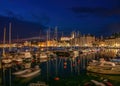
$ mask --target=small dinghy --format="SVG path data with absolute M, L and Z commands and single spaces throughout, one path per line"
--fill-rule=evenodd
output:
M 36 68 L 32 68 L 27 71 L 24 73 L 18 76 L 19 77 L 26 78 L 34 76 L 38 74 L 38 72 L 39 74 L 41 70 L 38 65 L 36 66 L 34 67 Z

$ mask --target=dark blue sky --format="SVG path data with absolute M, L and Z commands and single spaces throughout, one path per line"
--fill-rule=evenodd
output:
M 114 32 L 119 32 L 120 30 L 120 0 L 0 0 L 0 16 L 8 17 L 10 18 L 14 18 L 14 20 L 24 21 L 24 25 L 26 21 L 27 22 L 31 22 L 45 26 L 55 28 L 53 27 L 58 26 L 58 30 L 66 32 L 74 31 L 74 30 L 78 31 L 78 30 L 82 33 L 91 33 L 95 35 L 106 35 L 110 34 Z M 29 32 L 32 30 L 37 31 L 41 28 L 37 28 L 36 26 L 36 29 L 32 28 L 27 32 L 31 33 Z M 24 28 L 23 30 L 25 30 L 26 27 L 22 26 L 19 27 Z M 29 26 L 28 25 L 26 30 L 30 29 L 29 28 Z M 15 29 L 16 29 L 20 26 L 16 26 Z M 4 21 L 0 19 L 0 22 Z M 2 27 L 0 28 L 1 30 L 2 28 Z M 13 25 L 15 25 L 14 23 Z M 2 26 L 1 24 L 0 26 Z

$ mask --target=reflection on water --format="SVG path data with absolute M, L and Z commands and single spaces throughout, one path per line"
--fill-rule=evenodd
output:
M 84 83 L 95 77 L 99 77 L 97 78 L 100 79 L 105 78 L 111 80 L 114 84 L 119 83 L 120 85 L 120 76 L 103 75 L 99 74 L 91 74 L 87 73 L 86 75 L 86 71 L 85 71 L 88 64 L 92 59 L 99 59 L 99 57 L 108 57 L 108 58 L 110 57 L 115 58 L 116 56 L 116 54 L 118 50 L 116 49 L 108 49 L 104 50 L 100 51 L 102 52 L 94 53 L 86 53 L 80 54 L 80 56 L 75 58 L 63 57 L 59 57 L 51 59 L 49 59 L 45 62 L 39 63 L 33 62 L 32 65 L 33 67 L 35 64 L 39 64 L 39 65 L 41 69 L 41 73 L 39 75 L 29 78 L 19 78 L 12 75 L 12 77 L 9 71 L 11 70 L 9 69 L 5 69 L 7 70 L 3 71 L 3 79 L 2 81 L 5 83 L 10 83 L 9 85 L 7 84 L 6 86 L 28 86 L 30 82 L 31 83 L 39 81 L 44 81 L 51 85 L 51 86 L 55 86 L 57 84 L 53 85 L 52 83 L 55 83 L 54 77 L 59 77 L 61 82 L 58 83 L 62 83 L 67 82 L 68 84 L 64 86 L 72 85 L 72 84 L 77 81 L 78 84 L 76 84 L 73 86 L 78 86 L 79 84 L 82 85 L 79 83 Z M 8 80 L 3 80 L 5 79 L 7 79 Z M 62 86 L 64 84 L 60 85 Z M 11 76 L 12 78 L 9 77 Z M 68 81 L 70 80 L 71 82 Z M 11 80 L 11 84 L 10 82 Z
M 115 58 L 117 53 L 119 49 L 103 49 L 103 51 L 102 49 L 100 53 L 99 51 L 99 56 L 102 57 L 106 57 Z
M 113 86 L 118 86 L 120 83 L 120 75 L 107 75 L 94 73 L 87 73 L 88 76 L 94 77 L 98 78 L 99 81 L 104 81 L 106 79 L 112 83 L 115 85 Z
M 0 86 L 2 83 L 2 71 L 0 69 Z

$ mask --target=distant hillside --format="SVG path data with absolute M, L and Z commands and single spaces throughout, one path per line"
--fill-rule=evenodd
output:
M 12 38 L 15 39 L 18 37 L 21 38 L 26 38 L 36 36 L 38 36 L 41 30 L 42 34 L 43 33 L 46 27 L 40 24 L 35 23 L 26 21 L 19 20 L 15 18 L 11 18 L 3 16 L 0 16 L 0 40 L 4 39 L 3 38 L 3 32 L 4 26 L 6 26 L 7 32 L 7 40 L 8 38 L 8 34 L 9 26 L 9 22 L 13 23 L 12 24 Z

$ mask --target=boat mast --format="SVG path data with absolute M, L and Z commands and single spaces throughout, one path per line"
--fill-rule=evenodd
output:
M 58 36 L 57 31 L 57 25 L 55 28 L 55 38 L 54 38 L 56 42 L 56 47 L 58 47 L 58 42 L 57 39 L 58 41 L 57 36 Z
M 3 57 L 5 57 L 5 46 L 6 34 L 6 27 L 4 27 L 4 31 L 3 38 Z
M 11 51 L 11 21 L 9 24 L 9 51 Z
M 47 35 L 46 40 L 47 44 L 46 42 L 47 52 L 48 50 L 48 43 L 50 40 L 50 27 L 47 31 Z
M 57 25 L 55 28 L 55 39 L 57 42 L 57 34 L 58 36 L 57 31 Z
M 48 52 L 48 35 L 49 31 L 47 29 L 47 41 L 46 46 Z
M 50 27 L 49 27 L 48 38 L 49 36 L 48 40 L 50 41 L 50 35 L 51 37 L 50 32 Z

